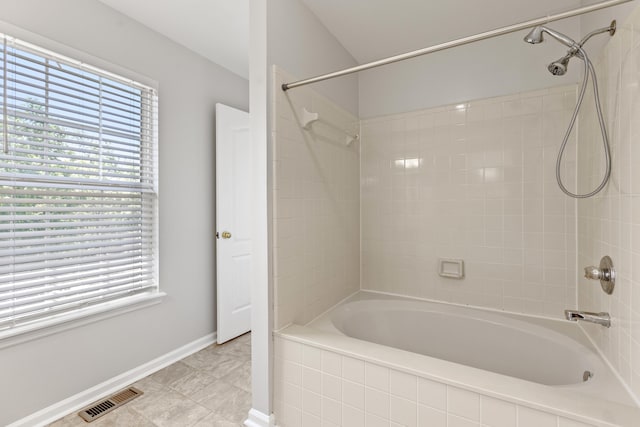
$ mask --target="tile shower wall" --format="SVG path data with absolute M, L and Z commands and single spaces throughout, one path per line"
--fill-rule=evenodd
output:
M 640 402 L 640 143 L 640 9 L 636 9 L 622 26 L 619 21 L 617 31 L 595 63 L 612 150 L 612 175 L 608 186 L 599 195 L 578 202 L 578 285 L 578 307 L 582 310 L 610 312 L 613 325 L 608 329 L 588 324 L 582 325 Z M 578 151 L 579 167 L 578 174 L 580 191 L 587 192 L 598 186 L 604 174 L 601 137 L 593 105 L 593 95 L 587 94 L 579 121 L 580 146 Z M 604 254 L 612 257 L 617 274 L 615 290 L 611 296 L 603 293 L 598 282 L 582 279 L 582 266 L 597 265 Z
M 528 407 L 522 402 L 518 404 L 491 397 L 380 365 L 349 357 L 277 336 L 275 340 L 275 372 L 274 409 L 277 427 L 376 427 L 381 426 L 390 427 L 516 427 L 588 427 L 592 425 Z M 608 425 L 594 420 L 593 425 Z
M 576 99 L 576 87 L 572 85 L 367 120 L 362 122 L 361 178 L 362 230 L 362 288 L 512 311 L 561 317 L 564 309 L 576 305 L 575 274 L 575 202 L 561 194 L 555 182 L 555 163 L 559 145 Z M 438 276 L 438 258 L 456 258 L 465 260 L 466 276 L 462 281 Z M 575 137 L 565 155 L 563 172 L 569 184 L 575 182 Z
M 275 329 L 278 329 L 292 322 L 305 324 L 359 288 L 359 240 L 359 141 L 347 145 L 347 133 L 357 134 L 358 119 L 307 87 L 284 93 L 280 88 L 281 83 L 295 79 L 276 69 L 274 90 L 275 114 L 272 125 L 273 151 L 273 260 Z M 320 119 L 305 130 L 302 124 L 302 109 L 319 114 Z

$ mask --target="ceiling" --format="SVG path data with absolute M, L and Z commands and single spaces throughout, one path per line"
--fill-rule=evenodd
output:
M 206 58 L 243 77 L 249 79 L 249 0 L 99 0 L 103 3 Z
M 580 0 L 547 0 L 525 1 L 495 0 L 393 0 L 302 0 L 334 35 L 358 62 L 362 63 L 507 25 L 580 6 Z M 218 64 L 243 77 L 249 78 L 249 0 L 99 0 L 107 5 Z
M 527 1 L 493 0 L 440 0 L 436 1 L 414 0 L 302 0 L 334 35 L 359 63 L 367 62 L 465 36 L 524 21 L 580 6 L 580 0 L 545 0 Z

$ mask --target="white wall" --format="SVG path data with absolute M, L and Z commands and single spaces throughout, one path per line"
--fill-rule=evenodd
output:
M 215 233 L 214 108 L 217 101 L 246 110 L 248 106 L 248 82 L 94 0 L 1 0 L 2 20 L 159 81 L 160 237 L 160 287 L 168 296 L 162 304 L 0 350 L 0 425 L 5 425 L 106 380 L 215 331 Z
M 631 1 L 631 2 L 583 15 L 580 18 L 581 36 L 583 37 L 590 32 L 597 29 L 603 28 L 608 26 L 613 19 L 617 20 L 618 25 L 623 25 L 630 14 L 638 5 L 638 1 Z M 591 59 L 596 60 L 605 46 L 611 38 L 604 34 L 595 36 L 589 40 L 585 47 Z M 594 0 L 582 0 L 583 5 L 593 4 Z
M 562 77 L 554 77 L 546 71 L 547 64 L 565 54 L 566 48 L 548 37 L 544 43 L 532 47 L 521 40 L 528 31 L 521 31 L 496 38 L 359 73 L 360 86 L 359 103 L 360 117 L 365 118 L 410 111 L 444 105 L 573 83 L 581 78 L 581 65 L 576 61 L 571 62 L 568 73 Z M 637 4 L 631 2 L 619 6 L 548 24 L 548 26 L 578 40 L 592 30 L 605 27 L 615 18 L 621 24 Z M 596 58 L 609 38 L 604 34 L 591 39 L 585 47 L 589 55 Z M 585 6 L 594 1 L 582 1 Z
M 268 124 L 268 79 L 269 73 L 267 65 L 267 0 L 250 0 L 250 122 L 252 146 L 252 159 L 254 166 L 252 181 L 252 208 L 255 213 L 252 217 L 252 228 L 254 244 L 251 279 L 252 311 L 252 406 L 249 421 L 260 425 L 269 423 L 271 401 L 270 390 L 272 344 L 272 319 L 273 315 L 270 270 L 271 247 L 269 247 L 270 179 Z
M 269 66 L 274 64 L 299 79 L 306 78 L 357 65 L 355 60 L 307 7 L 300 0 L 273 0 L 268 2 L 268 25 L 267 32 L 268 42 L 267 61 Z M 326 96 L 348 111 L 357 116 L 358 112 L 358 76 L 353 75 L 313 85 L 314 89 Z
M 564 77 L 553 77 L 546 69 L 547 64 L 565 54 L 567 48 L 548 37 L 544 44 L 534 45 L 527 44 L 522 40 L 528 31 L 522 31 L 386 66 L 360 73 L 359 108 L 361 119 L 463 102 L 476 99 L 498 96 L 573 83 L 580 78 L 580 69 L 574 62 Z M 579 17 L 552 23 L 549 26 L 579 40 L 580 32 L 580 22 Z

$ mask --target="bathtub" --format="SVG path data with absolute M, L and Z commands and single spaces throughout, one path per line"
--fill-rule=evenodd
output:
M 593 425 L 640 426 L 640 409 L 576 323 L 507 313 L 361 291 L 305 326 L 294 325 L 277 333 L 281 337 L 327 349 L 412 374 L 454 385 L 485 395 L 544 409 L 560 415 L 569 414 Z
M 351 337 L 469 366 L 542 384 L 555 386 L 582 385 L 587 382 L 582 389 L 601 391 L 604 386 L 614 386 L 615 384 L 604 384 L 606 379 L 611 377 L 608 368 L 585 340 L 580 338 L 580 331 L 572 324 L 565 325 L 545 319 L 518 317 L 495 312 L 433 302 L 383 298 L 373 298 L 363 292 L 358 299 L 352 300 L 337 307 L 328 315 L 309 326 L 341 333 Z

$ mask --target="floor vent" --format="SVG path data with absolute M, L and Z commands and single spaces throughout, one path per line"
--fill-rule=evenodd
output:
M 91 422 L 127 403 L 133 399 L 143 394 L 143 392 L 133 387 L 130 387 L 106 398 L 80 411 L 78 415 L 87 422 Z

